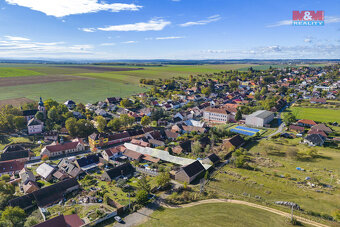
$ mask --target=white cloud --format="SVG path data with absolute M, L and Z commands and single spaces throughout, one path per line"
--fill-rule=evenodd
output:
M 168 37 L 157 37 L 154 39 L 158 40 L 162 40 L 177 39 L 182 39 L 185 37 L 181 36 L 170 36 Z
M 141 22 L 133 24 L 129 24 L 117 25 L 109 26 L 101 28 L 97 28 L 97 30 L 104 31 L 158 31 L 163 30 L 166 26 L 171 24 L 171 22 L 163 20 L 164 19 L 152 19 L 147 22 Z
M 306 38 L 305 40 L 304 38 L 304 42 L 309 43 L 313 42 L 312 41 L 310 38 Z
M 100 11 L 106 11 L 117 12 L 125 10 L 132 11 L 136 11 L 143 7 L 138 5 L 133 4 L 117 3 L 108 4 L 101 1 L 95 0 L 4 0 L 8 3 L 12 5 L 17 5 L 29 8 L 33 10 L 42 12 L 49 16 L 61 17 L 76 14 L 92 13 Z
M 3 36 L 9 40 L 14 41 L 29 41 L 30 39 L 22 37 L 12 36 Z
M 77 54 L 84 55 L 90 54 L 93 49 L 93 45 L 67 45 L 63 42 L 39 42 L 31 41 L 30 39 L 21 37 L 11 36 L 3 36 L 6 39 L 0 40 L 0 57 L 25 57 L 32 58 L 32 56 L 50 56 L 67 55 L 69 56 Z
M 196 25 L 203 25 L 213 22 L 217 21 L 221 19 L 220 15 L 214 15 L 212 16 L 211 16 L 204 20 L 194 21 L 188 22 L 181 24 L 179 25 L 183 27 L 184 27 Z
M 275 27 L 288 25 L 292 25 L 292 20 L 281 20 L 283 21 L 279 21 L 274 24 L 268 25 L 265 27 Z
M 283 20 L 279 21 L 273 24 L 265 26 L 268 27 L 276 27 L 281 26 L 292 25 L 292 20 Z M 326 16 L 325 19 L 325 24 L 334 23 L 339 23 L 340 21 L 340 17 L 334 16 Z
M 340 21 L 340 17 L 332 16 L 327 16 L 325 17 L 325 21 L 326 25 L 328 23 L 339 23 Z
M 85 32 L 95 32 L 96 29 L 94 28 L 79 28 L 79 30 L 81 30 Z
M 138 41 L 126 41 L 121 43 L 125 44 L 131 44 L 138 43 Z
M 113 46 L 117 44 L 114 43 L 101 43 L 100 46 Z

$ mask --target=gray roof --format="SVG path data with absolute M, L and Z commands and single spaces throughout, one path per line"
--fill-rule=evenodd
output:
M 273 114 L 274 114 L 273 112 L 265 110 L 261 110 L 257 111 L 247 116 L 262 118 L 260 119 L 264 119 L 272 115 Z

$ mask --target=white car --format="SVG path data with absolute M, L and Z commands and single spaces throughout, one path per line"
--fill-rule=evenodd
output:
M 115 216 L 114 218 L 117 222 L 121 223 L 122 221 L 121 217 L 119 216 Z

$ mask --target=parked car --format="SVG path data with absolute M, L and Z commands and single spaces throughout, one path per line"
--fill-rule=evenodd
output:
M 122 221 L 122 218 L 119 216 L 115 216 L 114 219 L 119 223 L 123 222 Z

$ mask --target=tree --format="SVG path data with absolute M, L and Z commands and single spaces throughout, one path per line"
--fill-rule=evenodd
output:
M 13 207 L 9 206 L 5 208 L 5 209 L 2 213 L 2 220 L 8 220 L 15 226 L 22 226 L 25 220 L 26 215 L 23 209 L 22 209 L 18 207 Z
M 0 193 L 1 193 L 5 194 L 10 195 L 14 194 L 15 190 L 14 186 L 12 184 L 8 184 L 4 181 L 0 181 Z
M 263 87 L 260 92 L 260 96 L 261 95 L 263 96 L 268 92 L 267 87 Z
M 132 104 L 130 100 L 128 99 L 122 99 L 120 103 L 121 106 L 127 108 L 132 106 Z
M 229 87 L 233 90 L 237 88 L 238 87 L 238 83 L 235 81 L 230 81 L 229 83 Z
M 120 128 L 122 124 L 121 123 L 120 119 L 119 118 L 115 118 L 111 120 L 110 120 L 107 126 L 113 130 L 114 131 L 118 131 Z
M 67 119 L 65 123 L 65 126 L 69 133 L 72 137 L 75 137 L 77 133 L 77 123 L 76 119 L 72 117 L 72 118 Z
M 54 122 L 57 122 L 59 117 L 59 114 L 57 109 L 54 105 L 48 112 L 48 115 L 47 113 L 48 118 Z
M 260 100 L 261 99 L 261 95 L 260 92 L 255 92 L 254 98 L 257 100 Z
M 0 227 L 14 227 L 14 226 L 10 220 L 0 220 Z
M 207 96 L 209 96 L 211 94 L 212 90 L 210 86 L 208 87 L 206 87 L 202 88 L 201 93 Z
M 10 180 L 10 175 L 6 174 L 5 174 L 1 176 L 1 180 L 7 182 Z
M 24 117 L 22 116 L 14 116 L 13 121 L 14 126 L 17 130 L 21 130 L 21 129 L 25 128 L 26 124 L 26 121 Z
M 56 101 L 51 99 L 48 99 L 44 101 L 44 105 L 47 111 L 51 109 L 52 107 L 56 107 L 60 104 Z
M 95 118 L 97 125 L 97 130 L 100 132 L 104 132 L 105 128 L 107 124 L 107 122 L 104 117 L 100 116 L 98 116 Z
M 144 190 L 139 190 L 136 194 L 136 200 L 138 204 L 144 205 L 148 200 L 148 192 Z
M 163 172 L 159 174 L 156 178 L 156 182 L 159 187 L 166 187 L 170 182 L 170 174 L 166 172 Z
M 137 185 L 137 186 L 139 190 L 145 190 L 148 194 L 151 190 L 151 187 L 147 179 L 143 174 L 142 177 L 138 180 Z
M 141 120 L 141 125 L 146 126 L 150 124 L 151 122 L 151 120 L 149 116 L 144 116 Z
M 49 156 L 45 155 L 43 155 L 41 159 L 41 160 L 45 162 L 46 161 L 49 159 Z
M 241 110 L 238 109 L 235 116 L 235 120 L 238 121 L 242 119 L 242 114 Z
M 39 113 L 38 111 L 35 115 L 35 118 L 41 121 L 45 120 L 44 119 L 44 114 L 43 113 L 39 111 Z
M 296 119 L 294 115 L 290 112 L 285 112 L 287 113 L 283 113 L 282 119 L 283 121 L 286 125 L 290 125 L 291 123 L 296 122 Z
M 195 154 L 197 155 L 202 152 L 202 148 L 200 142 L 198 141 L 194 141 L 196 142 L 192 143 L 191 147 L 191 151 Z
M 127 127 L 129 125 L 130 121 L 130 117 L 126 114 L 122 114 L 120 117 L 121 124 L 125 127 Z
M 24 225 L 24 227 L 31 227 L 35 225 L 39 224 L 39 222 L 36 217 L 32 216 L 28 217 Z
M 86 137 L 93 133 L 95 130 L 94 125 L 89 120 L 81 119 L 77 121 L 76 126 L 76 132 L 77 136 L 82 137 Z

